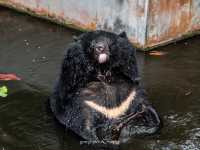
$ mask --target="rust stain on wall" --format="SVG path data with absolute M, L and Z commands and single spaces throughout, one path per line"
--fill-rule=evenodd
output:
M 136 10 L 136 16 L 139 17 L 143 17 L 145 12 L 145 8 L 144 5 L 139 4 L 138 0 L 136 4 L 135 2 L 136 8 L 135 6 Z
M 190 23 L 192 18 L 190 5 L 191 5 L 191 0 L 151 0 L 150 5 L 149 20 L 148 25 L 148 38 L 147 45 L 150 45 L 169 40 L 169 39 L 173 39 L 189 31 L 190 29 Z

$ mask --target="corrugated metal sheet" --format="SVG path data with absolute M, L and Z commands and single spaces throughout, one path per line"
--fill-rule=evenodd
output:
M 154 46 L 168 42 L 176 39 L 188 34 L 192 32 L 200 29 L 200 0 L 0 0 L 0 4 L 15 8 L 33 14 L 50 19 L 63 24 L 77 28 L 88 30 L 102 29 L 118 33 L 124 31 L 126 31 L 131 41 L 136 45 L 143 48 L 148 47 Z

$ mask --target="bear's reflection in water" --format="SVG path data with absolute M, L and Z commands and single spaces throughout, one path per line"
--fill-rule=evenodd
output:
M 59 111 L 59 109 L 56 109 L 56 101 L 52 96 L 51 101 L 51 107 L 55 115 L 59 122 L 76 133 L 82 137 L 86 140 L 91 141 L 122 141 L 132 136 L 144 134 L 150 134 L 154 133 L 159 129 L 161 124 L 159 116 L 151 105 L 147 100 L 146 94 L 144 90 L 138 85 L 133 86 L 133 84 L 125 82 L 125 80 L 120 79 L 114 83 L 108 84 L 104 82 L 96 81 L 91 82 L 84 87 L 77 91 L 74 98 L 72 102 L 65 106 L 65 112 Z

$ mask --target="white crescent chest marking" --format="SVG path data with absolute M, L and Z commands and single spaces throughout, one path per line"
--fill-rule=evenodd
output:
M 90 101 L 86 100 L 85 103 L 90 107 L 93 109 L 94 109 L 99 112 L 106 116 L 106 117 L 110 119 L 115 118 L 117 118 L 124 114 L 128 109 L 131 103 L 134 99 L 136 95 L 135 89 L 133 90 L 132 90 L 130 94 L 128 96 L 119 106 L 111 108 L 107 108 L 104 106 L 102 106 L 92 101 Z

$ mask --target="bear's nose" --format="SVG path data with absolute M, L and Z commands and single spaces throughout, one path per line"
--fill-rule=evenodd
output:
M 104 51 L 104 47 L 102 46 L 98 46 L 100 47 L 96 47 L 96 51 L 100 53 L 102 53 Z

